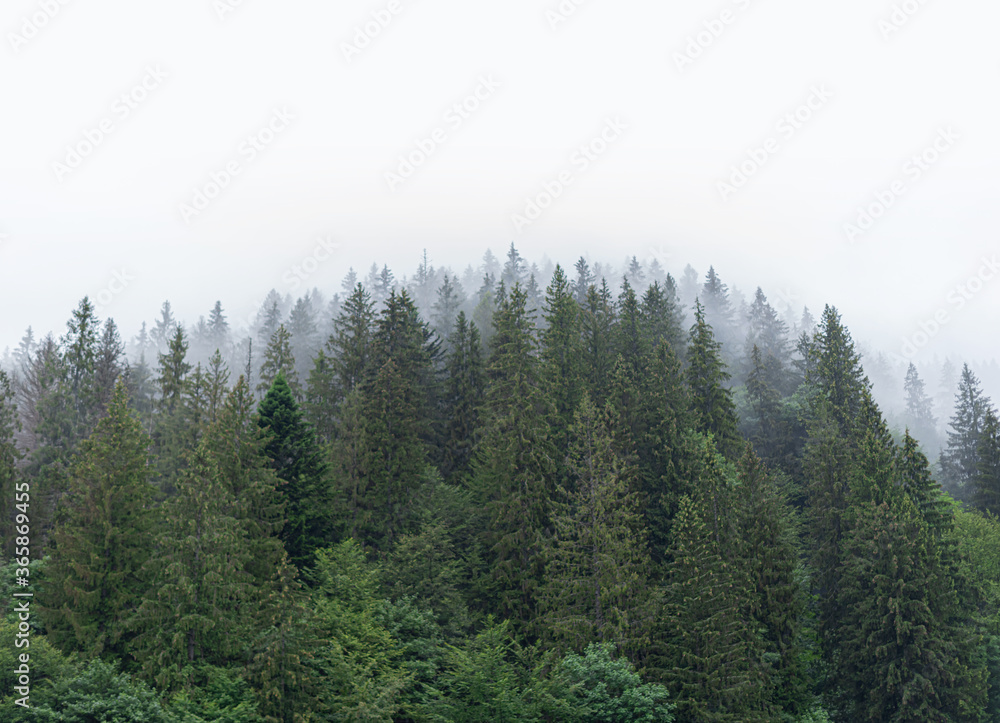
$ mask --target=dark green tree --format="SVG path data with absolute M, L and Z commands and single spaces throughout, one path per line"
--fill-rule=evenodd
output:
M 479 412 L 483 400 L 486 380 L 479 333 L 474 323 L 467 322 L 465 312 L 459 312 L 451 337 L 451 349 L 447 358 L 447 377 L 444 401 L 446 426 L 445 441 L 441 470 L 446 479 L 454 481 L 465 478 L 471 470 L 474 449 L 479 430 Z
M 264 353 L 264 360 L 261 365 L 259 373 L 261 381 L 257 385 L 258 394 L 266 393 L 279 373 L 283 373 L 289 387 L 297 399 L 301 399 L 301 389 L 298 379 L 291 343 L 291 334 L 282 323 L 271 337 Z
M 267 431 L 267 444 L 264 450 L 279 481 L 278 488 L 285 512 L 285 522 L 280 537 L 291 562 L 299 569 L 311 567 L 314 550 L 331 542 L 332 497 L 328 470 L 314 436 L 312 428 L 306 422 L 283 375 L 280 371 L 258 408 L 258 424 Z
M 52 641 L 62 649 L 79 651 L 90 656 L 124 656 L 129 640 L 125 622 L 139 606 L 143 589 L 139 571 L 151 552 L 150 539 L 152 488 L 147 481 L 149 439 L 128 408 L 128 393 L 124 383 L 118 381 L 106 415 L 80 447 L 80 455 L 72 470 L 69 490 L 63 501 L 64 518 L 54 532 L 54 549 L 47 570 L 43 609 L 47 628 Z
M 966 363 L 964 363 L 955 400 L 954 413 L 950 421 L 946 449 L 941 453 L 940 463 L 944 487 L 955 496 L 961 499 L 967 498 L 973 492 L 971 484 L 978 472 L 979 463 L 978 450 L 986 411 L 990 406 L 989 398 L 985 396 L 981 390 L 979 380 Z
M 691 393 L 692 408 L 696 415 L 696 430 L 712 434 L 720 451 L 728 458 L 733 459 L 738 456 L 743 446 L 739 436 L 737 419 L 731 391 L 724 385 L 731 378 L 721 357 L 721 345 L 715 338 L 700 302 L 695 303 L 695 322 L 690 331 L 686 377 Z

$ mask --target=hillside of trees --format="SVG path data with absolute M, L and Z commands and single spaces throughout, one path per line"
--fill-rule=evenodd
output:
M 503 262 L 488 251 L 481 266 L 458 274 L 422 262 L 412 277 L 397 280 L 387 264 L 347 275 L 336 294 L 314 289 L 296 299 L 271 291 L 249 330 L 232 328 L 221 302 L 195 324 L 176 319 L 170 304 L 128 339 L 84 297 L 60 333 L 37 337 L 33 330 L 0 363 L 0 489 L 4 598 L 31 591 L 30 649 L 14 647 L 21 619 L 10 604 L 0 620 L 0 721 L 233 722 L 378 721 L 975 722 L 1000 720 L 1000 419 L 971 365 L 947 361 L 926 381 L 913 363 L 894 381 L 887 360 L 859 348 L 834 305 L 820 311 L 776 309 L 760 288 L 748 299 L 709 270 L 703 277 L 689 267 L 676 279 L 658 264 L 631 259 L 618 271 L 580 259 L 571 267 L 530 264 L 512 244 Z M 31 653 L 31 708 L 16 704 L 19 653 Z M 883 412 L 874 387 L 896 400 Z

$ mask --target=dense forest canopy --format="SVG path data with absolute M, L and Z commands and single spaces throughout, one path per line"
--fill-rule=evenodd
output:
M 982 379 L 998 370 L 953 360 L 917 367 L 859 347 L 836 309 L 778 309 L 759 287 L 750 295 L 729 287 L 714 270 L 671 272 L 633 257 L 616 269 L 580 258 L 570 266 L 531 263 L 512 244 L 502 260 L 490 252 L 460 275 L 422 261 L 413 275 L 398 279 L 387 264 L 347 274 L 340 288 L 284 296 L 272 290 L 247 330 L 233 325 L 220 301 L 194 324 L 175 318 L 170 302 L 128 339 L 84 297 L 59 335 L 28 332 L 0 363 L 0 480 L 6 593 L 31 589 L 30 624 L 10 610 L 1 622 L 0 705 L 10 721 L 790 721 L 998 721 L 1000 712 L 1000 421 Z M 20 652 L 30 653 L 30 706 L 17 678 Z

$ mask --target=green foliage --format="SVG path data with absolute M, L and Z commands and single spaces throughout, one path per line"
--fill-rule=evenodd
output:
M 261 365 L 259 374 L 261 380 L 257 386 L 257 394 L 263 394 L 269 389 L 279 374 L 284 376 L 288 385 L 296 399 L 301 399 L 302 391 L 297 372 L 295 360 L 291 344 L 291 334 L 281 323 L 272 335 L 264 352 L 264 359 Z
M 201 666 L 197 670 L 184 673 L 184 677 L 190 679 L 193 686 L 188 690 L 184 690 L 171 697 L 167 709 L 173 723 L 260 723 L 262 719 L 257 712 L 257 703 L 252 689 L 244 678 L 235 670 L 210 666 Z
M 700 303 L 696 302 L 695 311 L 695 322 L 691 329 L 687 356 L 688 364 L 685 374 L 691 393 L 692 408 L 696 416 L 696 429 L 700 432 L 713 435 L 720 450 L 727 458 L 734 459 L 741 451 L 735 408 L 730 390 L 725 385 L 730 378 L 721 354 L 721 344 L 715 339 L 712 328 L 706 321 L 705 312 Z
M 90 655 L 123 655 L 127 641 L 125 622 L 141 602 L 142 588 L 139 571 L 151 552 L 150 536 L 152 487 L 147 482 L 149 438 L 128 409 L 128 392 L 124 383 L 119 380 L 105 417 L 98 424 L 92 435 L 81 444 L 80 455 L 73 469 L 70 489 L 64 500 L 65 518 L 54 533 L 55 550 L 47 572 L 43 608 L 46 624 L 56 645 L 66 650 L 77 650 Z
M 539 682 L 542 711 L 547 715 L 546 719 L 578 723 L 670 723 L 674 720 L 673 711 L 666 688 L 656 683 L 644 683 L 626 658 L 614 658 L 614 645 L 592 643 L 586 647 L 582 656 L 571 652 L 558 662 L 548 679 Z
M 41 704 L 32 708 L 24 720 L 34 723 L 173 723 L 174 719 L 161 705 L 155 692 L 140 681 L 135 681 L 127 674 L 118 672 L 118 662 L 109 663 L 95 658 L 76 674 L 58 679 Z
M 258 423 L 266 432 L 267 444 L 264 450 L 279 481 L 279 491 L 285 510 L 285 521 L 280 537 L 293 565 L 301 569 L 311 566 L 313 550 L 330 542 L 331 493 L 326 466 L 316 443 L 312 428 L 306 423 L 283 374 L 279 373 L 258 409 Z

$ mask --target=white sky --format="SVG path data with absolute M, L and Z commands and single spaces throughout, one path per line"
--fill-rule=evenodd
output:
M 433 263 L 460 269 L 491 247 L 499 257 L 513 239 L 525 256 L 571 263 L 580 253 L 617 263 L 627 254 L 660 258 L 677 277 L 688 261 L 702 274 L 712 262 L 724 280 L 748 293 L 759 283 L 772 298 L 783 292 L 818 313 L 824 303 L 837 304 L 853 333 L 897 354 L 923 321 L 943 312 L 948 319 L 917 355 L 960 353 L 977 358 L 995 357 L 1000 270 L 960 306 L 950 291 L 973 277 L 998 250 L 1000 5 L 993 0 L 851 0 L 813 4 L 801 0 L 577 1 L 378 0 L 337 2 L 244 0 L 220 18 L 220 7 L 239 0 L 174 0 L 158 4 L 119 0 L 6 0 L 0 17 L 0 347 L 15 344 L 27 326 L 60 332 L 80 297 L 114 287 L 115 271 L 132 278 L 104 309 L 130 337 L 169 297 L 180 317 L 192 322 L 219 298 L 234 320 L 246 315 L 269 288 L 288 291 L 284 272 L 313 253 L 318 236 L 330 235 L 340 246 L 308 281 L 332 293 L 350 264 L 363 272 L 373 260 L 389 263 L 398 276 L 412 273 L 425 246 Z M 242 171 L 202 213 L 185 222 L 180 206 L 234 160 Z M 897 180 L 907 189 L 853 244 L 843 227 Z M 510 218 L 567 170 L 574 182 L 531 224 L 517 231 Z M 384 175 L 439 127 L 442 141 L 406 181 L 391 191 Z M 79 166 L 58 177 L 53 165 L 106 118 L 111 130 Z M 763 165 L 724 202 L 717 184 L 758 147 L 771 148 Z M 282 108 L 295 117 L 252 160 L 238 149 Z M 576 149 L 598 137 L 609 118 L 628 126 L 584 169 L 573 160 Z M 709 21 L 722 17 L 721 33 L 681 70 L 675 58 Z M 349 63 L 342 49 L 376 12 L 392 19 Z M 482 76 L 499 83 L 459 125 L 449 109 L 475 92 Z M 917 177 L 907 159 L 930 147 L 942 129 L 958 134 Z M 116 100 L 144 80 L 152 89 L 130 110 Z M 816 108 L 796 130 L 781 120 L 810 99 Z M 561 7 L 575 10 L 553 28 L 545 12 Z M 905 22 L 884 37 L 895 4 Z M 47 22 L 28 40 L 32 16 Z M 147 67 L 167 74 L 157 82 Z

